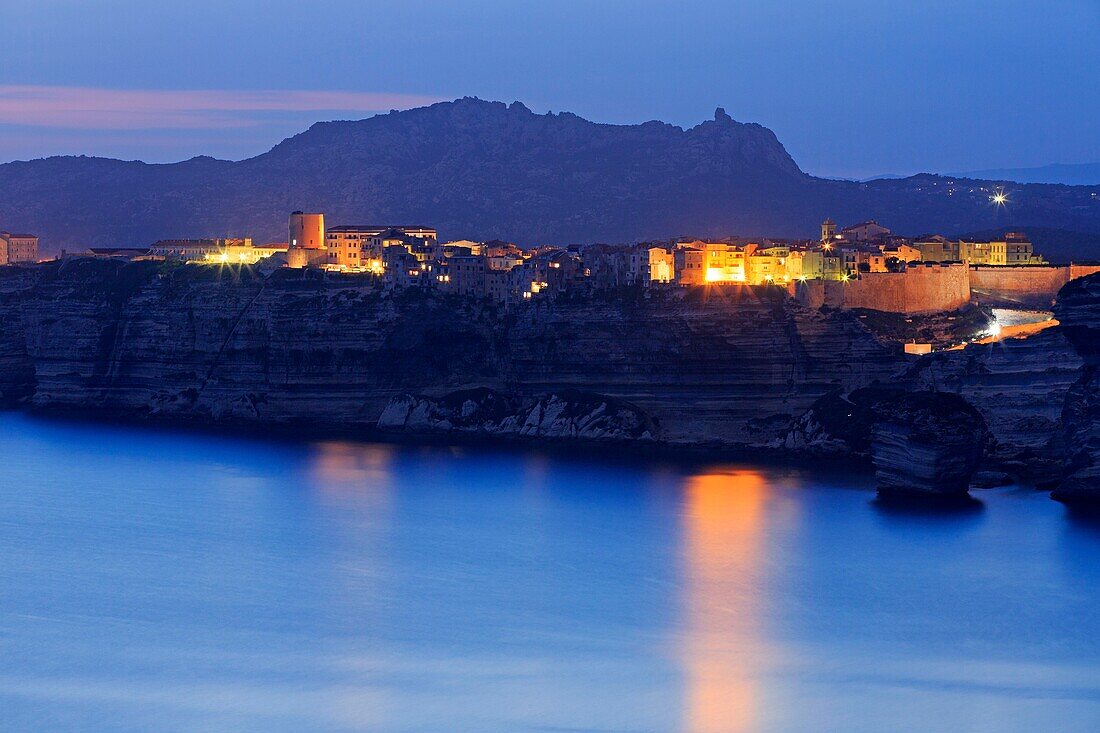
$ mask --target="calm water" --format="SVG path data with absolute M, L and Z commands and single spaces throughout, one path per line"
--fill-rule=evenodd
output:
M 696 471 L 540 456 L 341 443 L 297 444 L 43 421 L 0 412 L 0 729 L 7 731 L 685 731 L 1100 731 L 1100 527 L 1073 519 L 1044 495 L 1017 488 L 981 492 L 981 510 L 943 515 L 898 514 L 875 505 L 867 480 L 735 465 Z

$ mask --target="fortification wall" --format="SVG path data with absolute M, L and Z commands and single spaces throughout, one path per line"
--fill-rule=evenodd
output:
M 940 312 L 954 310 L 970 301 L 970 285 L 968 268 L 961 264 L 913 265 L 903 272 L 867 273 L 849 281 L 813 280 L 796 284 L 793 294 L 799 302 L 810 307 L 865 308 L 889 312 L 906 313 Z
M 912 266 L 903 273 L 865 273 L 847 282 L 818 280 L 794 283 L 790 288 L 790 294 L 807 307 L 865 308 L 900 313 L 916 313 L 954 310 L 969 301 L 972 295 L 979 302 L 1006 302 L 1046 308 L 1054 300 L 1059 290 L 1071 280 L 1100 272 L 1100 264 L 1086 264 L 1026 266 L 978 266 L 927 264 Z
M 1070 279 L 1070 266 L 975 266 L 970 268 L 971 287 L 979 300 L 986 299 L 1026 302 L 1046 303 L 1053 300 L 1057 293 Z
M 1100 264 L 1071 264 L 1069 268 L 1069 279 L 1072 280 L 1082 277 L 1100 272 Z

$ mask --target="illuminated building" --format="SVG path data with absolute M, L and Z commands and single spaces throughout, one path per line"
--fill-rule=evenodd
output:
M 673 281 L 675 270 L 675 259 L 672 252 L 662 247 L 651 247 L 647 249 L 648 259 L 648 279 L 652 282 L 668 283 Z
M 921 261 L 928 262 L 953 262 L 962 260 L 959 242 L 950 240 L 940 235 L 930 235 L 916 239 L 912 246 L 921 252 Z
M 887 272 L 886 257 L 881 250 L 865 248 L 846 248 L 840 251 L 844 263 L 843 267 L 846 273 L 865 272 Z
M 1033 246 L 1025 234 L 1012 232 L 1005 235 L 1004 240 L 981 242 L 959 241 L 960 258 L 970 264 L 979 265 L 992 265 L 999 266 L 1044 264 L 1045 260 L 1040 256 L 1035 254 Z
M 421 260 L 428 259 L 427 251 L 437 243 L 437 231 L 433 228 L 421 226 L 367 225 L 343 225 L 328 229 L 325 238 L 327 253 L 327 264 L 342 269 L 369 269 L 367 263 L 371 260 L 379 259 L 384 248 L 388 246 L 397 245 L 406 246 L 410 253 L 417 254 L 416 250 L 420 250 Z
M 446 275 L 448 279 L 442 283 L 443 289 L 468 296 L 480 296 L 485 292 L 486 258 L 474 255 L 452 257 L 447 260 Z
M 153 256 L 186 261 L 208 262 L 221 260 L 222 255 L 232 254 L 234 261 L 239 261 L 240 254 L 248 252 L 247 259 L 253 258 L 251 238 L 213 238 L 209 239 L 179 239 L 159 240 L 149 248 L 148 253 Z
M 320 265 L 326 262 L 324 215 L 320 213 L 305 213 L 297 210 L 290 215 L 288 226 L 289 233 L 287 257 L 287 266 L 294 268 L 301 268 L 311 265 Z
M 695 285 L 707 283 L 746 283 L 746 251 L 739 247 L 725 243 L 695 241 L 678 244 L 674 252 L 675 280 L 680 285 Z
M 892 234 L 891 230 L 879 224 L 874 219 L 863 222 L 840 229 L 839 238 L 851 242 L 873 242 L 884 238 Z
M 38 237 L 30 234 L 18 234 L 7 232 L 0 232 L 0 265 L 38 262 Z
M 792 280 L 809 279 L 815 279 L 823 277 L 824 271 L 824 263 L 823 252 L 819 250 L 797 250 L 791 252 L 786 261 L 786 269 L 788 277 Z
M 894 259 L 904 263 L 921 261 L 921 253 L 919 249 L 902 242 L 897 242 L 883 249 L 883 255 L 887 260 Z
M 790 248 L 783 246 L 774 246 L 759 250 L 755 245 L 750 245 L 745 248 L 751 254 L 747 258 L 747 281 L 752 284 L 760 284 L 786 282 L 790 279 L 787 269 L 787 262 L 790 255 Z

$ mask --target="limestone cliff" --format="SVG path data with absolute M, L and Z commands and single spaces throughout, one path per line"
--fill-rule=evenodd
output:
M 246 270 L 75 260 L 32 268 L 0 295 L 14 325 L 2 333 L 5 379 L 26 385 L 22 398 L 38 409 L 72 409 L 147 418 L 345 429 L 438 430 L 441 425 L 468 432 L 538 434 L 733 446 L 773 444 L 789 423 L 823 395 L 887 379 L 904 365 L 896 349 L 879 341 L 852 314 L 801 309 L 775 288 L 662 289 L 586 292 L 513 308 L 431 292 L 384 292 L 365 278 L 281 270 L 266 278 Z M 492 390 L 509 412 L 503 417 L 479 402 L 480 418 L 456 422 L 446 396 L 472 389 Z
M 1096 294 L 1100 275 L 1067 287 L 1058 314 L 1063 324 L 1032 337 L 915 358 L 903 356 L 869 314 L 801 307 L 776 288 L 741 287 L 628 289 L 578 292 L 511 307 L 435 292 L 382 290 L 369 278 L 280 269 L 267 276 L 250 270 L 73 259 L 34 267 L 0 268 L 0 400 L 41 410 L 70 410 L 135 418 L 309 430 L 370 431 L 628 441 L 727 448 L 764 447 L 801 453 L 871 455 L 878 404 L 906 391 L 955 393 L 976 409 L 989 433 L 987 461 L 1018 476 L 1055 484 L 1066 474 L 1099 466 L 1097 442 Z
M 958 393 L 982 413 L 994 441 L 990 459 L 1027 478 L 1044 483 L 1056 483 L 1061 477 L 1066 454 L 1061 412 L 1073 386 L 1079 380 L 1083 362 L 1061 328 L 1053 328 L 1026 339 L 1009 339 L 989 344 L 973 345 L 963 350 L 939 352 L 917 362 L 902 381 L 920 388 Z
M 1067 338 L 1084 362 L 1078 378 L 1069 390 L 1061 416 L 1066 442 L 1067 461 L 1065 478 L 1053 493 L 1054 498 L 1071 503 L 1100 504 L 1100 274 L 1070 282 L 1060 293 L 1055 313 Z

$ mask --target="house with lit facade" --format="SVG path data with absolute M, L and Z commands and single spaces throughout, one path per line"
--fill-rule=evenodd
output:
M 368 225 L 342 225 L 328 228 L 325 235 L 325 247 L 327 251 L 327 264 L 330 269 L 357 271 L 378 270 L 383 250 L 389 246 L 404 246 L 422 261 L 430 258 L 431 249 L 437 244 L 437 232 L 434 228 L 422 226 Z
M 36 235 L 28 234 L 22 234 L 0 231 L 0 265 L 37 262 L 39 240 Z

